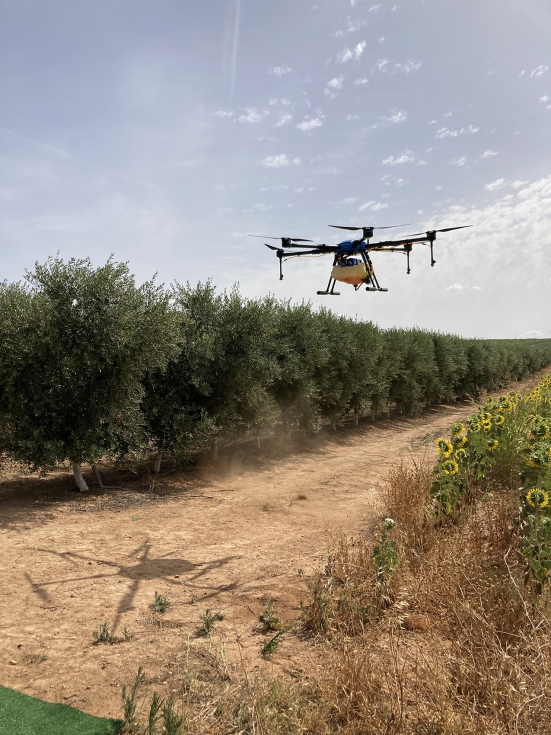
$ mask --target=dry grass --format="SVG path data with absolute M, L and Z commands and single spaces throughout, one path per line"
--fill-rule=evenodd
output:
M 400 735 L 551 735 L 551 602 L 549 597 L 535 598 L 523 584 L 522 559 L 516 554 L 518 497 L 515 487 L 483 496 L 455 526 L 437 529 L 430 514 L 429 495 L 432 468 L 428 462 L 399 466 L 389 474 L 385 504 L 396 525 L 394 530 L 400 562 L 383 596 L 377 585 L 376 569 L 371 553 L 376 540 L 341 538 L 334 543 L 325 570 L 311 584 L 311 597 L 304 611 L 307 628 L 323 648 L 323 674 L 299 681 L 260 674 L 251 678 L 245 671 L 228 674 L 223 656 L 214 653 L 190 660 L 189 649 L 178 675 L 187 733 L 217 735 L 234 733 L 266 735 L 287 734 Z

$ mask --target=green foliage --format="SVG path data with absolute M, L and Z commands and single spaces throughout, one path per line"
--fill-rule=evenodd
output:
M 270 600 L 262 613 L 259 617 L 260 622 L 262 622 L 264 627 L 264 631 L 275 631 L 280 630 L 282 626 L 279 620 L 275 615 L 273 609 L 274 600 Z
M 377 584 L 383 593 L 387 590 L 390 584 L 393 574 L 398 562 L 398 556 L 396 550 L 397 541 L 394 539 L 388 540 L 389 533 L 395 525 L 393 519 L 387 518 L 384 522 L 379 544 L 374 547 L 370 557 L 375 560 L 376 566 L 376 574 Z
M 281 637 L 286 633 L 290 631 L 294 627 L 294 623 L 284 627 L 280 626 L 280 630 L 271 638 L 267 639 L 264 639 L 261 645 L 261 652 L 263 656 L 268 656 L 274 653 L 277 649 L 279 645 Z
M 105 643 L 111 645 L 120 643 L 131 640 L 131 636 L 126 627 L 123 629 L 123 637 L 113 636 L 109 630 L 110 626 L 107 622 L 101 622 L 97 631 L 93 631 L 93 644 L 96 645 Z
M 160 595 L 155 591 L 154 596 L 155 594 L 154 602 L 151 607 L 156 612 L 162 613 L 166 612 L 169 607 L 171 603 L 167 598 Z
M 210 609 L 206 609 L 205 613 L 199 616 L 201 623 L 197 630 L 197 635 L 210 635 L 213 631 L 217 622 L 224 620 L 224 615 L 219 611 L 211 611 Z
M 123 712 L 125 727 L 125 732 L 129 735 L 137 732 L 137 723 L 136 719 L 137 713 L 137 703 L 136 699 L 138 690 L 145 678 L 145 674 L 143 671 L 142 667 L 139 667 L 133 686 L 128 694 L 126 686 L 123 686 L 122 691 L 122 696 Z
M 168 293 L 151 281 L 137 287 L 126 265 L 109 260 L 104 266 L 94 269 L 89 260 L 62 260 L 55 257 L 26 274 L 26 284 L 0 285 L 0 448 L 32 470 L 46 470 L 67 459 L 74 463 L 93 462 L 105 455 L 115 456 L 140 448 L 144 442 L 140 401 L 143 391 L 141 380 L 145 370 L 164 366 L 169 357 L 176 354 L 178 339 Z
M 128 693 L 125 685 L 122 690 L 122 700 L 124 715 L 124 723 L 123 734 L 128 735 L 184 735 L 183 722 L 183 717 L 177 714 L 173 697 L 169 696 L 166 700 L 162 699 L 156 691 L 153 692 L 148 712 L 147 724 L 143 727 L 138 720 L 138 704 L 137 697 L 139 688 L 146 678 L 143 670 L 140 666 L 130 693 Z
M 478 393 L 526 375 L 551 362 L 551 340 L 473 340 L 416 329 L 381 329 L 375 325 L 336 315 L 327 310 L 271 298 L 244 299 L 236 288 L 219 294 L 211 283 L 161 288 L 152 281 L 137 287 L 126 265 L 109 260 L 103 267 L 93 268 L 89 260 L 62 261 L 58 257 L 36 267 L 23 284 L 0 284 L 0 450 L 32 471 L 45 471 L 69 459 L 78 475 L 81 463 L 93 463 L 101 457 L 153 456 L 181 463 L 213 445 L 258 436 L 265 431 L 312 430 L 322 418 L 337 426 L 351 412 L 385 413 L 391 405 L 406 413 L 418 412 L 429 403 Z M 478 447 L 478 467 L 471 463 L 470 470 L 481 478 L 491 464 L 488 454 Z M 439 490 L 447 516 L 458 506 L 446 482 Z
M 521 536 L 519 552 L 526 559 L 525 574 L 526 583 L 532 586 L 536 593 L 540 593 L 551 575 L 551 376 L 547 374 L 536 388 L 523 397 L 514 390 L 496 400 L 489 397 L 464 424 L 454 424 L 449 441 L 443 438 L 437 440 L 439 460 L 434 470 L 435 477 L 430 490 L 435 516 L 442 522 L 457 519 L 479 489 L 484 490 L 503 481 L 516 482 L 519 476 L 521 481 Z

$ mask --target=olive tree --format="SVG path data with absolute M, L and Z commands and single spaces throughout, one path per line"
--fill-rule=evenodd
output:
M 32 471 L 45 471 L 69 459 L 79 491 L 88 489 L 82 474 L 82 463 L 94 464 L 101 456 L 116 456 L 139 448 L 144 442 L 143 422 L 140 406 L 143 390 L 141 380 L 147 370 L 164 367 L 168 359 L 176 353 L 180 338 L 168 294 L 152 280 L 138 287 L 126 264 L 109 260 L 104 266 L 93 268 L 90 260 L 52 258 L 27 274 L 24 284 L 3 284 L 0 291 L 0 438 L 2 450 Z

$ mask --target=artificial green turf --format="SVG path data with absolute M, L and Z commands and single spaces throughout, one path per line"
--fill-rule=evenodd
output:
M 120 732 L 123 722 L 118 720 L 99 718 L 87 714 L 67 705 L 50 703 L 26 695 L 0 685 L 0 735 L 115 735 Z

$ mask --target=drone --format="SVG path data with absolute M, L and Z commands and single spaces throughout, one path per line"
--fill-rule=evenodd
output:
M 265 243 L 266 247 L 276 252 L 279 263 L 279 277 L 283 279 L 283 262 L 294 257 L 333 255 L 333 265 L 327 288 L 323 291 L 317 291 L 318 295 L 337 296 L 341 293 L 334 290 L 337 281 L 352 285 L 357 292 L 364 284 L 367 292 L 387 292 L 388 288 L 382 288 L 378 282 L 370 255 L 371 252 L 397 252 L 407 255 L 407 274 L 410 274 L 410 255 L 414 245 L 421 244 L 430 246 L 431 267 L 435 265 L 433 248 L 437 233 L 470 227 L 472 225 L 465 225 L 417 233 L 399 239 L 370 243 L 374 235 L 374 230 L 389 229 L 408 225 L 396 225 L 383 227 L 361 226 L 363 227 L 328 225 L 333 228 L 351 231 L 361 231 L 361 237 L 355 240 L 346 240 L 334 246 L 322 244 L 312 245 L 313 241 L 301 238 L 253 236 L 281 241 L 281 248 Z M 302 249 L 301 252 L 293 252 L 293 249 Z

